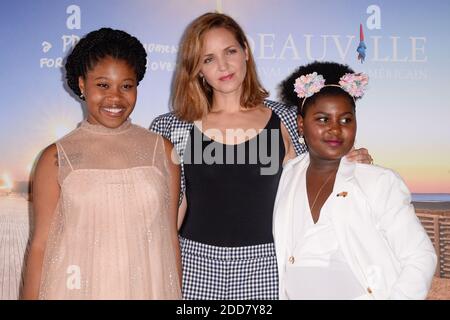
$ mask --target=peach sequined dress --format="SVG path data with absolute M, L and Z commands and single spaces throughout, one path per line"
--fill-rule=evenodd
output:
M 129 120 L 117 128 L 111 129 L 83 121 L 81 126 L 57 142 L 59 162 L 59 182 L 61 189 L 60 197 L 50 229 L 43 265 L 39 299 L 180 299 L 181 295 L 174 251 L 171 240 L 174 227 L 169 229 L 168 208 L 170 197 L 168 190 L 169 173 L 162 137 L 133 124 Z

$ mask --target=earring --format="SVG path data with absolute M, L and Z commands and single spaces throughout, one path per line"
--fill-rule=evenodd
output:
M 303 135 L 301 133 L 298 140 L 300 144 L 305 144 L 305 140 Z
M 85 100 L 85 97 L 83 92 L 81 92 L 80 96 L 79 96 L 81 100 Z
M 203 87 L 205 87 L 206 89 L 207 83 L 206 85 L 206 81 L 203 75 L 202 77 L 202 83 Z

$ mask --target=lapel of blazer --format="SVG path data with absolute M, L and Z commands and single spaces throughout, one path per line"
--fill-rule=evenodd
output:
M 333 192 L 327 210 L 333 210 L 330 214 L 337 237 L 342 251 L 352 271 L 364 288 L 369 288 L 369 282 L 366 275 L 367 260 L 366 249 L 364 243 L 360 241 L 361 235 L 365 230 L 364 226 L 366 225 L 365 220 L 367 216 L 365 211 L 369 209 L 365 206 L 365 200 L 363 195 L 360 191 L 355 176 L 356 163 L 350 162 L 343 158 L 340 164 L 336 178 Z

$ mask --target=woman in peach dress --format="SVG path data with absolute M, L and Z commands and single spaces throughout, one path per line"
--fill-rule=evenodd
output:
M 146 55 L 145 50 L 137 39 L 122 31 L 103 28 L 89 34 L 79 42 L 67 60 L 66 66 L 68 85 L 86 104 L 87 117 L 78 128 L 44 150 L 37 165 L 34 181 L 34 200 L 35 228 L 28 258 L 23 298 L 57 299 L 181 299 L 180 280 L 181 267 L 176 225 L 180 176 L 179 167 L 171 161 L 172 144 L 160 136 L 131 123 L 129 116 L 136 104 L 137 86 L 145 74 Z

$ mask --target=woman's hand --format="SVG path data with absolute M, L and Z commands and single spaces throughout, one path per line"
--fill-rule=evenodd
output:
M 353 147 L 350 152 L 346 155 L 347 160 L 354 162 L 362 163 L 367 164 L 373 164 L 373 159 L 366 148 L 354 149 Z

